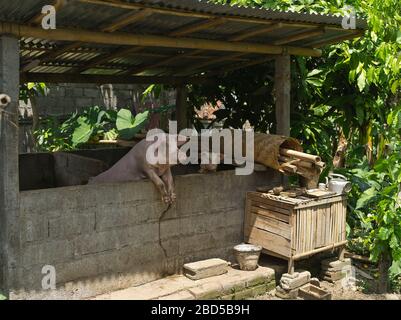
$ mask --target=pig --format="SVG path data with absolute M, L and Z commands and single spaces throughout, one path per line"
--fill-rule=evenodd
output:
M 207 152 L 203 152 L 198 155 L 201 160 L 204 159 L 210 163 L 206 164 L 200 164 L 200 168 L 199 173 L 203 174 L 210 173 L 214 173 L 217 171 L 218 165 L 224 158 L 224 154 L 219 153 Z
M 163 202 L 170 205 L 174 203 L 176 199 L 173 177 L 171 171 L 171 167 L 178 163 L 169 163 L 168 155 L 171 154 L 181 163 L 187 159 L 186 154 L 174 147 L 170 147 L 169 140 L 170 134 L 159 135 L 160 139 L 157 142 L 160 147 L 157 149 L 157 153 L 165 155 L 167 162 L 157 162 L 153 164 L 147 160 L 147 154 L 149 147 L 154 146 L 155 141 L 148 141 L 144 139 L 134 146 L 124 157 L 108 170 L 97 176 L 90 179 L 88 184 L 110 183 L 121 182 L 138 181 L 144 179 L 150 179 L 159 191 Z M 183 136 L 179 136 L 175 135 L 174 140 L 177 141 L 177 147 L 179 147 L 186 143 L 187 138 Z

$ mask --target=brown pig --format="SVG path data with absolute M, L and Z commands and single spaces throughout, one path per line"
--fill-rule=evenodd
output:
M 122 182 L 137 181 L 148 178 L 154 183 L 161 195 L 164 202 L 171 205 L 176 200 L 176 196 L 174 188 L 174 183 L 171 171 L 171 167 L 179 162 L 183 162 L 187 159 L 186 154 L 182 152 L 177 148 L 186 143 L 186 136 L 181 136 L 164 134 L 158 136 L 157 141 L 148 141 L 145 139 L 136 144 L 124 157 L 108 170 L 97 176 L 90 179 L 88 184 L 109 183 Z M 153 153 L 156 157 L 162 155 L 165 157 L 165 161 L 148 161 L 147 157 L 148 149 L 151 147 L 155 148 L 157 144 L 156 152 Z M 175 156 L 176 161 L 171 164 L 169 160 L 169 155 Z M 168 139 L 172 137 L 175 143 L 170 144 Z

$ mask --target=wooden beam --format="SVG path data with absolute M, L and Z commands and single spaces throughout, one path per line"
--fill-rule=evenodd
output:
M 175 37 L 188 35 L 188 34 L 215 26 L 220 25 L 226 22 L 224 18 L 212 19 L 214 20 L 203 21 L 200 23 L 193 24 L 190 26 L 186 26 L 169 33 L 169 36 Z M 128 75 L 132 74 L 136 74 L 150 68 L 142 66 L 136 66 L 123 73 Z M 116 58 L 117 56 L 107 56 L 99 60 L 100 62 L 96 61 L 96 60 L 90 63 L 91 67 L 95 66 L 94 65 L 102 63 L 108 59 Z M 163 62 L 158 62 L 155 66 L 162 65 L 168 62 L 176 60 L 169 57 Z M 76 72 L 80 73 L 90 68 L 84 69 L 84 68 Z M 135 51 L 140 51 L 143 49 L 137 48 L 139 49 Z M 123 56 L 124 54 L 118 54 L 118 56 Z M 144 10 L 149 10 L 148 8 Z
M 325 30 L 320 28 L 316 29 L 318 30 L 312 30 L 300 33 L 298 33 L 276 41 L 272 44 L 276 45 L 282 45 L 293 42 L 316 36 L 321 35 L 325 33 Z
M 283 27 L 283 24 L 281 23 L 277 23 L 270 26 L 262 28 L 254 29 L 239 34 L 231 37 L 229 40 L 230 41 L 241 41 L 245 39 L 248 39 L 255 36 L 263 34 L 269 33 L 272 31 L 279 29 Z
M 169 33 L 169 36 L 178 37 L 184 36 L 193 33 L 213 27 L 224 24 L 227 20 L 223 18 L 215 18 L 217 19 L 213 19 L 205 21 L 195 23 L 188 26 L 185 26 L 174 31 Z
M 275 88 L 276 110 L 276 122 L 277 126 L 276 133 L 279 135 L 290 136 L 290 123 L 291 83 L 291 60 L 289 55 L 283 55 L 276 57 L 275 65 Z
M 149 9 L 144 9 L 140 11 L 133 14 L 131 13 L 126 16 L 126 17 L 122 18 L 110 25 L 101 30 L 107 32 L 113 32 L 117 30 L 119 30 L 129 25 L 135 24 L 135 23 L 140 21 L 150 16 L 153 12 Z
M 152 6 L 148 4 L 124 2 L 120 0 L 76 0 L 79 2 L 89 4 L 98 5 L 130 10 L 135 10 L 149 8 L 155 13 L 160 14 L 187 17 L 197 18 L 210 19 L 221 17 L 220 15 L 207 13 L 203 12 L 196 12 L 183 9 L 175 9 L 167 7 L 160 7 Z M 224 15 L 224 19 L 231 22 L 248 23 L 252 24 L 267 25 L 274 23 L 275 22 L 270 20 L 259 18 L 252 18 L 236 16 Z M 282 25 L 288 26 L 304 28 L 316 28 L 316 23 L 308 22 L 297 22 L 287 21 Z M 344 29 L 340 26 L 327 26 L 327 29 L 331 30 L 335 30 L 344 31 Z
M 42 20 L 45 15 L 40 12 L 40 13 L 36 15 L 28 21 L 27 20 L 26 24 L 41 25 L 42 21 Z M 56 11 L 60 10 L 63 7 L 67 4 L 67 1 L 65 0 L 55 0 L 50 4 L 53 5 Z
M 291 55 L 295 55 L 312 56 L 317 57 L 321 56 L 321 50 L 287 46 L 286 47 L 280 46 L 243 42 L 233 42 L 210 40 L 191 38 L 175 38 L 164 36 L 134 34 L 117 32 L 112 35 L 106 33 L 93 31 L 72 29 L 64 29 L 60 28 L 53 30 L 45 30 L 40 28 L 4 22 L 0 24 L 0 33 L 12 34 L 20 38 L 25 37 L 31 37 L 56 41 L 65 41 L 94 43 L 110 45 L 146 46 L 153 47 L 182 48 L 221 51 L 267 54 L 278 54 L 287 53 Z
M 193 12 L 185 10 L 169 8 L 165 7 L 152 7 L 148 5 L 139 3 L 132 3 L 115 0 L 77 0 L 78 2 L 90 4 L 106 6 L 123 9 L 132 10 L 142 9 L 147 8 L 151 9 L 154 13 L 168 15 L 187 17 L 209 19 L 215 18 L 220 16 L 202 12 Z M 264 19 L 250 18 L 239 17 L 229 16 L 223 16 L 228 21 L 238 22 L 263 24 L 267 25 L 273 23 Z
M 118 29 L 134 23 L 144 19 L 153 13 L 148 9 L 144 9 L 134 14 L 131 14 L 128 16 L 125 15 L 124 18 L 120 19 L 105 27 L 100 31 L 104 32 L 113 32 Z M 52 60 L 54 58 L 67 52 L 78 48 L 82 46 L 82 42 L 78 41 L 61 48 L 40 59 L 39 58 L 40 62 Z M 24 72 L 31 70 L 24 70 Z
M 148 69 L 154 68 L 180 59 L 184 56 L 182 54 L 174 56 L 165 59 L 152 64 L 144 65 L 128 70 L 123 74 L 136 74 L 144 71 Z M 229 38 L 229 41 L 236 42 L 253 36 L 257 33 L 253 30 Z M 264 31 L 257 34 L 267 33 L 282 27 L 282 23 L 278 23 L 262 29 Z M 192 56 L 198 55 L 204 52 L 204 50 L 197 50 L 192 52 L 183 54 L 185 55 Z
M 226 66 L 221 69 L 215 70 L 216 71 L 207 72 L 205 76 L 209 77 L 225 75 L 223 74 L 231 72 L 238 70 L 246 68 L 251 66 L 263 64 L 276 58 L 274 57 L 277 57 L 273 55 L 269 55 L 269 56 L 251 61 L 243 63 L 232 65 L 234 66 Z
M 131 48 L 122 49 L 118 49 L 114 52 L 106 55 L 102 55 L 93 59 L 89 61 L 89 63 L 74 72 L 78 74 L 95 67 L 98 65 L 102 64 L 116 58 L 124 56 L 138 52 L 142 50 L 144 48 L 140 47 L 129 47 Z
M 25 73 L 21 74 L 20 83 L 33 82 L 60 83 L 87 83 L 106 84 L 110 83 L 117 84 L 132 84 L 136 83 L 141 84 L 168 84 L 172 85 L 195 84 L 210 82 L 211 81 L 203 77 L 174 77 L 136 76 L 124 77 L 116 75 L 90 75 L 86 74 L 46 73 Z
M 221 62 L 241 57 L 242 57 L 247 54 L 245 53 L 236 53 L 236 54 L 220 57 L 215 58 L 207 61 L 195 64 L 192 65 L 184 69 L 178 71 L 177 74 L 186 74 L 191 71 L 196 70 L 198 70 L 206 66 L 212 65 Z
M 343 41 L 347 40 L 351 40 L 362 36 L 364 33 L 364 31 L 357 30 L 350 34 L 346 35 L 344 35 L 336 36 L 332 38 L 319 41 L 312 42 L 307 44 L 309 46 L 315 48 L 319 48 L 328 45 L 337 43 Z

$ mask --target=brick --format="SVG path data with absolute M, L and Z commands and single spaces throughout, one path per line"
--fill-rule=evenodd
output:
M 221 295 L 222 289 L 221 285 L 220 284 L 215 282 L 210 282 L 212 283 L 206 283 L 202 285 L 196 287 L 190 288 L 188 290 L 195 298 L 197 300 L 212 300 L 217 298 Z
M 227 261 L 220 259 L 215 258 L 186 264 L 183 267 L 185 276 L 193 280 L 196 280 L 217 276 L 228 272 L 228 265 Z

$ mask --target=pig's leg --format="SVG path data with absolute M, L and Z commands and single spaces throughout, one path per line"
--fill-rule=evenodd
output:
M 161 178 L 167 187 L 167 191 L 171 201 L 171 203 L 174 203 L 176 199 L 176 196 L 174 188 L 174 182 L 173 177 L 171 171 L 171 169 L 168 169 L 162 176 Z
M 162 180 L 154 171 L 150 170 L 149 169 L 146 173 L 148 177 L 154 184 L 157 188 L 162 196 L 162 201 L 166 203 L 170 203 L 170 198 L 165 184 Z

